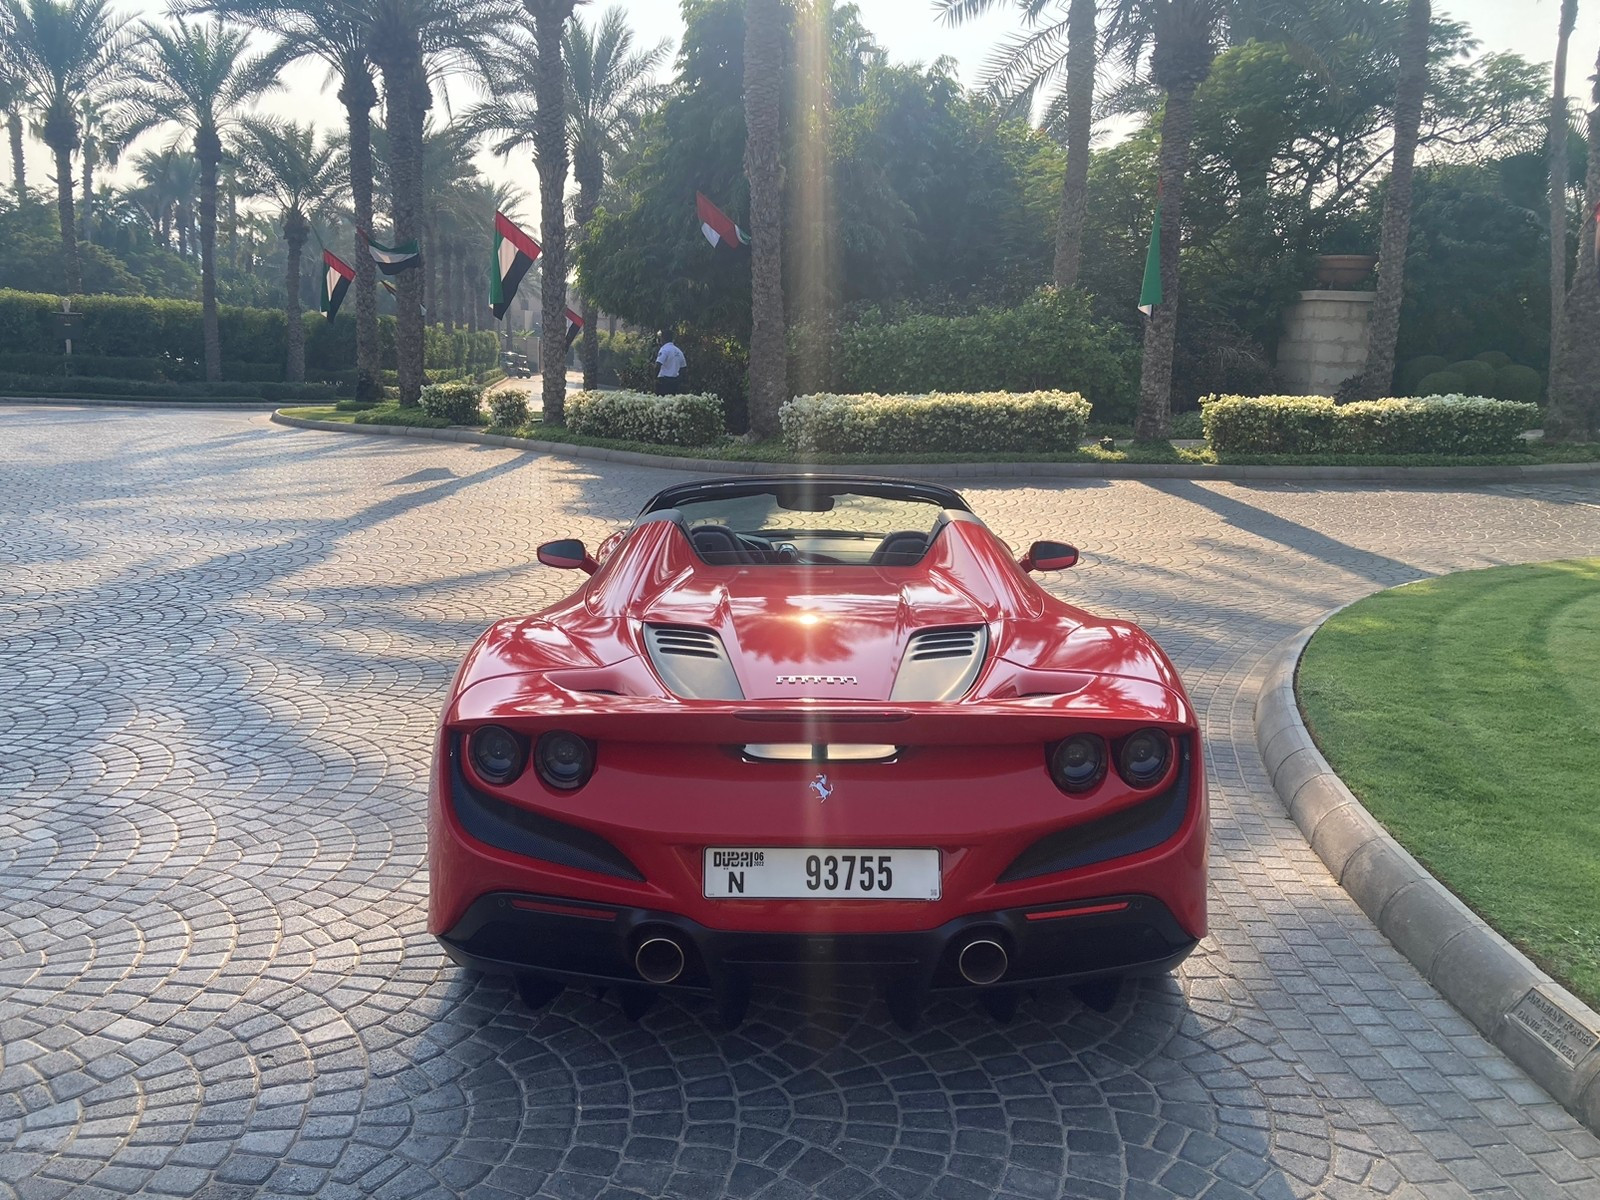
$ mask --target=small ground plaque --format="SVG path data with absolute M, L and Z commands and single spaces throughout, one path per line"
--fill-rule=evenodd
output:
M 1583 1057 L 1600 1044 L 1600 1033 L 1574 1018 L 1536 988 L 1529 990 L 1508 1015 L 1545 1045 L 1570 1067 L 1576 1067 Z

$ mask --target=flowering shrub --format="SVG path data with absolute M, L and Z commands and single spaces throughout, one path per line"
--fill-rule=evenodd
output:
M 419 400 L 420 407 L 426 415 L 457 425 L 477 424 L 481 419 L 480 407 L 483 389 L 477 384 L 463 381 L 431 384 L 422 388 Z
M 506 388 L 490 393 L 488 405 L 490 416 L 490 423 L 495 426 L 514 429 L 519 428 L 528 422 L 529 416 L 526 393 L 514 388 Z
M 780 412 L 783 439 L 797 453 L 923 453 L 945 451 L 1012 453 L 1077 450 L 1085 432 L 1092 405 L 1079 394 L 1055 391 L 968 393 L 913 395 L 843 395 L 825 394 L 797 397 L 785 404 Z
M 705 446 L 721 441 L 725 435 L 725 415 L 723 403 L 718 396 L 707 393 L 661 396 L 629 391 L 579 391 L 567 396 L 565 407 L 567 425 L 573 432 L 587 436 L 670 445 Z
M 1420 399 L 1389 399 L 1340 405 L 1325 397 L 1212 397 L 1202 405 L 1203 424 L 1212 448 L 1220 452 L 1272 454 L 1406 454 L 1469 455 L 1513 453 L 1522 448 L 1521 433 L 1537 425 L 1541 415 L 1538 405 L 1451 394 Z

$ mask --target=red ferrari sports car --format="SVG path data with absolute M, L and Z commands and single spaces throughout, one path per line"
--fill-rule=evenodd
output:
M 1075 548 L 1039 541 L 1018 561 L 954 490 L 872 478 L 797 475 L 700 481 L 666 489 L 592 555 L 575 539 L 541 545 L 539 562 L 587 576 L 574 594 L 542 612 L 495 623 L 465 657 L 442 715 L 430 785 L 430 930 L 459 965 L 514 976 L 530 1004 L 550 999 L 564 982 L 617 987 L 633 1012 L 663 987 L 709 991 L 729 1023 L 742 1016 L 752 980 L 771 978 L 811 988 L 860 974 L 883 986 L 896 1019 L 911 1025 L 929 991 L 974 991 L 1003 1017 L 1023 987 L 1055 981 L 1108 1004 L 1106 982 L 1174 968 L 1206 933 L 1207 802 L 1196 714 L 1169 659 L 1136 625 L 1097 618 L 1046 593 L 1027 574 L 1074 566 Z

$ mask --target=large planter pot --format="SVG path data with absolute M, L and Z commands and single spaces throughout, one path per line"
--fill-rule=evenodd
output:
M 1319 288 L 1342 289 L 1356 287 L 1367 280 L 1378 261 L 1378 256 L 1371 254 L 1335 254 L 1319 256 L 1316 275 L 1316 283 Z

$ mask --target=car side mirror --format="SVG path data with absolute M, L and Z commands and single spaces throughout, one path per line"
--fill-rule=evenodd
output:
M 1052 541 L 1036 541 L 1023 558 L 1019 560 L 1019 564 L 1025 571 L 1054 571 L 1067 569 L 1075 566 L 1079 558 L 1079 551 L 1074 546 L 1064 543 Z
M 543 565 L 558 569 L 578 569 L 592 575 L 598 567 L 598 563 L 588 555 L 583 542 L 578 539 L 562 539 L 541 544 L 537 549 L 537 559 Z

